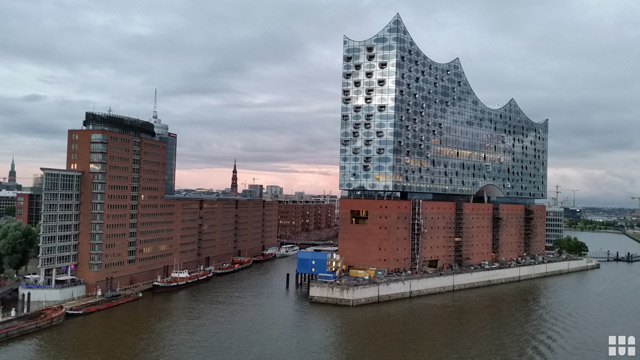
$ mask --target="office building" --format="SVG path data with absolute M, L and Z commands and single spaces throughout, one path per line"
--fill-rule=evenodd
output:
M 254 198 L 262 199 L 263 197 L 263 193 L 264 189 L 263 185 L 259 184 L 250 184 L 249 183 L 248 188 L 249 189 L 243 190 L 243 194 L 246 190 L 247 192 L 247 197 Z
M 564 236 L 564 208 L 556 207 L 546 207 L 546 237 L 545 244 L 547 250 L 552 250 L 554 247 L 554 241 Z
M 156 134 L 156 139 L 166 143 L 166 161 L 165 184 L 165 195 L 175 195 L 175 182 L 176 162 L 177 140 L 177 134 L 169 132 L 169 127 L 167 124 L 163 124 L 160 118 L 158 118 L 157 103 L 157 88 L 154 95 L 154 109 L 150 120 L 154 125 L 154 130 Z
M 282 196 L 283 194 L 283 189 L 281 186 L 273 185 L 267 185 L 266 188 L 266 195 L 270 197 L 271 198 L 277 198 Z
M 6 208 L 8 207 L 15 206 L 16 204 L 16 196 L 17 192 L 15 191 L 10 191 L 6 190 L 2 189 L 4 190 L 0 190 L 0 217 L 4 216 Z
M 18 192 L 16 195 L 16 200 L 15 207 L 16 205 L 15 218 L 16 220 L 34 227 L 41 221 L 42 199 L 42 192 L 34 192 L 34 188 L 32 188 L 32 192 Z
M 62 278 L 65 282 L 70 276 L 75 275 L 74 268 L 78 263 L 78 257 L 80 234 L 80 218 L 82 183 L 82 171 L 42 168 L 43 175 L 41 231 L 39 261 L 38 267 L 42 284 L 52 286 L 57 284 L 56 279 Z
M 356 41 L 345 37 L 343 44 L 342 98 L 340 144 L 340 189 L 347 193 L 340 201 L 340 252 L 347 265 L 377 266 L 402 270 L 447 267 L 544 253 L 545 206 L 534 205 L 534 200 L 546 198 L 548 122 L 535 123 L 528 118 L 513 99 L 499 107 L 490 107 L 483 104 L 472 90 L 458 59 L 445 63 L 438 63 L 427 57 L 413 41 L 400 17 L 396 15 L 378 34 L 364 41 Z
M 168 275 L 175 265 L 191 269 L 201 265 L 206 266 L 225 261 L 236 255 L 251 256 L 277 244 L 277 203 L 255 199 L 166 196 L 166 179 L 174 178 L 167 169 L 167 152 L 171 150 L 168 143 L 158 138 L 154 123 L 118 115 L 87 112 L 82 129 L 68 130 L 67 170 L 43 169 L 44 184 L 43 197 L 43 230 L 46 224 L 48 231 L 42 233 L 40 259 L 41 283 L 56 284 L 56 274 L 66 271 L 63 279 L 79 277 L 86 283 L 87 292 L 119 286 L 124 287 L 153 280 L 159 275 Z M 64 188 L 50 185 L 65 177 Z M 60 247 L 60 236 L 64 236 L 64 247 Z M 68 179 L 73 179 L 71 188 Z

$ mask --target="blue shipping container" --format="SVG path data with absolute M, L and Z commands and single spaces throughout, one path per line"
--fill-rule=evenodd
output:
M 299 251 L 297 255 L 297 273 L 308 274 L 317 274 L 326 273 L 327 260 L 330 254 L 326 252 L 303 251 Z

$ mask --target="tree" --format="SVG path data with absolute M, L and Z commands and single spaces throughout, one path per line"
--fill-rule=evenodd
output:
M 32 251 L 37 245 L 38 241 L 36 232 L 31 226 L 18 222 L 5 224 L 0 230 L 0 253 L 6 265 L 17 272 L 22 267 L 26 266 L 30 260 Z
M 4 215 L 8 216 L 15 217 L 15 210 L 16 210 L 15 206 L 7 206 L 4 211 Z
M 589 251 L 588 246 L 583 242 L 579 240 L 575 237 L 568 236 L 554 240 L 554 245 L 560 254 L 566 253 L 574 255 L 581 255 Z

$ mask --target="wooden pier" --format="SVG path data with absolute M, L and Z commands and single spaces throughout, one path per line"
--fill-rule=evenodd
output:
M 607 262 L 611 261 L 632 263 L 640 261 L 640 254 L 637 253 L 623 252 L 622 253 L 618 251 L 614 252 L 609 250 L 603 250 L 599 251 L 588 252 L 588 256 L 593 259 L 600 261 Z

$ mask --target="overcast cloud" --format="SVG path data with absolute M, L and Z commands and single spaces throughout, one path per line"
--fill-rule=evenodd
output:
M 533 121 L 549 120 L 549 195 L 556 183 L 562 185 L 560 198 L 573 200 L 573 188 L 579 205 L 637 207 L 630 197 L 640 195 L 639 133 L 640 53 L 640 1 L 394 1 L 339 1 L 118 1 L 96 2 L 72 1 L 4 1 L 0 2 L 0 177 L 6 176 L 14 151 L 19 181 L 28 186 L 40 167 L 65 167 L 66 130 L 80 127 L 86 111 L 106 111 L 110 106 L 116 114 L 148 119 L 152 113 L 154 88 L 159 88 L 158 116 L 178 135 L 178 187 L 228 188 L 233 160 L 237 158 L 241 183 L 281 184 L 287 192 L 304 190 L 308 193 L 337 192 L 342 48 L 343 34 L 359 41 L 375 35 L 398 11 L 417 44 L 433 60 L 446 63 L 459 56 L 472 88 L 488 106 L 506 102 L 513 97 Z

